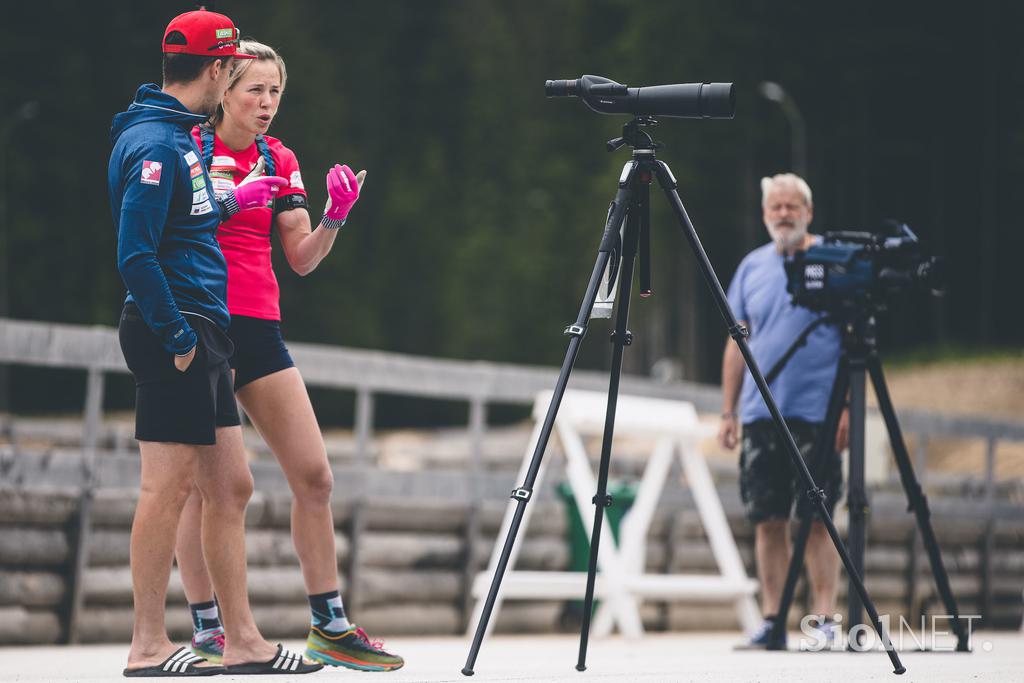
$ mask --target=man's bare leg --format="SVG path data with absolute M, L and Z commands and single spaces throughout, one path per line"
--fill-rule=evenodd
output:
M 131 670 L 160 664 L 177 649 L 168 637 L 165 624 L 165 604 L 174 548 L 174 541 L 181 511 L 192 487 L 198 451 L 197 447 L 181 444 L 149 442 L 140 443 L 141 461 L 140 493 L 131 530 L 130 555 L 134 605 L 134 625 L 127 666 Z
M 762 613 L 767 616 L 776 615 L 787 573 L 791 552 L 788 520 L 768 520 L 755 525 L 755 552 L 758 576 L 761 586 L 761 599 Z
M 193 604 L 214 601 L 214 592 L 203 554 L 201 533 L 202 519 L 202 495 L 198 488 L 194 486 L 182 512 L 178 528 L 175 553 L 180 576 L 188 603 Z
M 333 517 L 330 506 L 333 478 L 318 424 L 298 369 L 290 368 L 249 383 L 238 392 L 239 400 L 261 436 L 277 457 L 293 494 L 292 513 L 292 535 L 308 594 L 315 594 L 338 590 L 338 580 Z M 197 490 L 189 499 L 182 514 L 176 548 L 178 563 L 184 590 L 189 603 L 213 601 L 213 589 L 202 554 L 201 539 L 202 499 Z
M 307 593 L 312 595 L 337 590 L 339 585 L 335 547 L 334 525 L 330 504 L 333 480 L 319 426 L 299 371 L 293 367 L 265 376 L 246 385 L 239 390 L 238 397 L 257 430 L 278 459 L 293 494 L 291 525 L 294 545 L 299 558 Z
M 264 640 L 255 623 L 248 600 L 244 527 L 245 509 L 253 491 L 253 482 L 243 446 L 240 426 L 217 428 L 217 445 L 199 447 L 196 482 L 203 496 L 202 543 L 206 563 L 221 610 L 221 617 L 225 633 L 224 665 L 268 661 L 278 649 Z
M 812 612 L 830 619 L 834 616 L 838 586 L 840 560 L 825 526 L 820 520 L 812 523 L 806 547 L 806 566 L 812 593 Z

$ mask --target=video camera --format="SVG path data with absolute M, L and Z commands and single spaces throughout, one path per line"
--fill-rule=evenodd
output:
M 796 255 L 786 263 L 787 288 L 795 303 L 815 311 L 835 313 L 850 309 L 883 309 L 891 294 L 908 289 L 929 290 L 934 296 L 944 293 L 943 263 L 939 258 L 926 255 L 917 237 L 906 224 L 888 220 L 882 231 L 877 233 L 842 231 L 825 233 L 823 241 Z

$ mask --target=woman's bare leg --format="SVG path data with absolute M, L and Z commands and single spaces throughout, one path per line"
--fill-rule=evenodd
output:
M 266 376 L 247 384 L 238 391 L 238 398 L 259 433 L 278 459 L 293 494 L 292 515 L 292 535 L 308 594 L 316 594 L 338 590 L 338 581 L 333 518 L 330 505 L 333 478 L 319 426 L 299 371 L 293 367 Z

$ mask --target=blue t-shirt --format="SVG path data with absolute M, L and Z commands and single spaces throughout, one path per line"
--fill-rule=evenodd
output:
M 791 296 L 787 291 L 783 256 L 777 252 L 774 243 L 769 243 L 748 254 L 740 264 L 729 286 L 728 299 L 737 319 L 746 322 L 750 330 L 749 345 L 760 369 L 765 374 L 782 357 L 807 326 L 822 315 L 791 303 Z M 840 353 L 840 335 L 836 325 L 820 325 L 809 336 L 806 344 L 795 353 L 770 386 L 772 394 L 783 416 L 817 423 L 824 420 Z M 771 416 L 748 370 L 743 379 L 738 413 L 743 423 Z

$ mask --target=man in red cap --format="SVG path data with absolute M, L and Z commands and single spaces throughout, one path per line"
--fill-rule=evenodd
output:
M 206 121 L 223 98 L 236 49 L 240 35 L 228 16 L 201 10 L 182 14 L 170 22 L 163 38 L 163 86 L 141 85 L 129 110 L 114 117 L 111 134 L 114 145 L 108 169 L 108 183 L 118 246 L 118 267 L 128 292 L 119 324 L 120 347 L 136 382 L 136 433 L 141 455 L 141 490 L 133 522 L 130 551 L 135 620 L 125 676 L 203 676 L 216 674 L 307 673 L 323 667 L 262 639 L 251 613 L 247 595 L 244 512 L 254 486 L 243 447 L 228 360 L 233 348 L 226 333 L 229 321 L 226 299 L 227 269 L 214 234 L 223 215 L 191 134 L 192 126 Z M 223 666 L 212 666 L 185 648 L 176 648 L 166 633 L 164 607 L 179 516 L 194 483 L 204 498 L 204 555 L 223 612 L 224 642 Z M 284 180 L 270 176 L 238 188 L 226 201 L 234 212 L 267 205 Z

